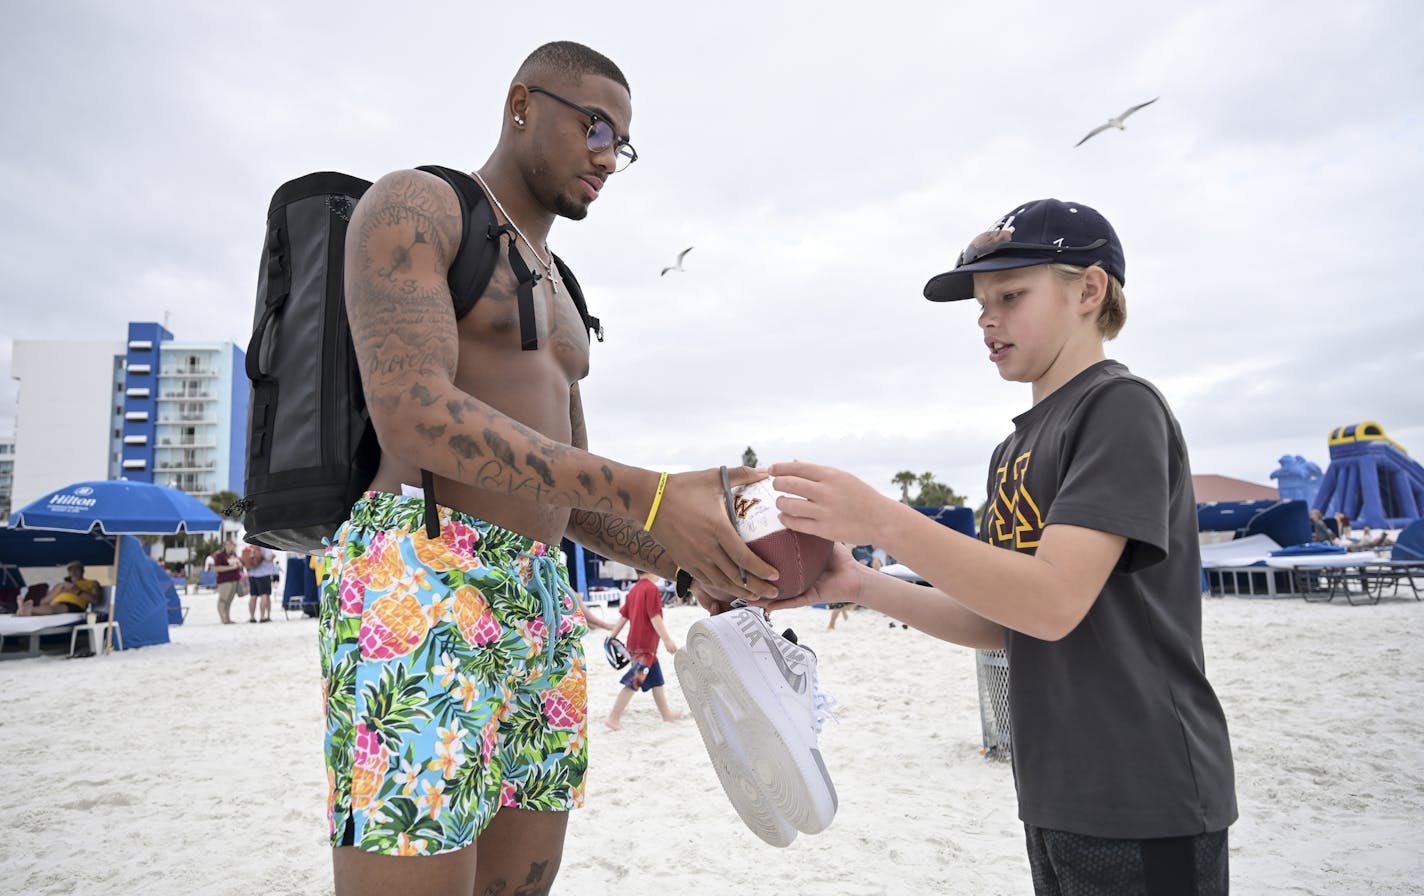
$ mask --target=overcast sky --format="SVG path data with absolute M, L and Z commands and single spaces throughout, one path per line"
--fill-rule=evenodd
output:
M 528 51 L 546 40 L 577 39 L 613 57 L 632 84 L 637 165 L 612 179 L 584 222 L 558 221 L 549 243 L 574 268 L 607 332 L 583 389 L 593 450 L 630 463 L 688 468 L 736 462 L 749 444 L 764 462 L 794 458 L 842 465 L 889 493 L 896 470 L 931 471 L 976 504 L 983 499 L 987 456 L 1029 401 L 1029 387 L 1000 381 L 981 342 L 972 302 L 935 306 L 919 297 L 925 279 L 950 267 L 966 241 L 1024 200 L 1049 196 L 1091 204 L 1112 220 L 1126 247 L 1129 321 L 1108 353 L 1159 384 L 1186 431 L 1195 471 L 1267 482 L 1281 454 L 1302 454 L 1326 467 L 1330 428 L 1372 419 L 1417 456 L 1424 455 L 1424 297 L 1419 236 L 1424 233 L 1424 21 L 1413 0 L 1329 5 L 1249 2 L 751 4 L 375 3 L 20 2 L 9 4 L 0 44 L 0 267 L 0 433 L 14 432 L 17 389 L 9 374 L 12 339 L 123 339 L 127 320 L 165 320 L 180 340 L 248 340 L 267 202 L 282 181 L 313 170 L 337 169 L 369 178 L 426 162 L 477 168 L 494 145 L 509 79 Z M 1079 148 L 1073 144 L 1108 117 L 1155 96 L 1161 101 Z M 659 270 L 690 244 L 685 273 L 659 278 Z

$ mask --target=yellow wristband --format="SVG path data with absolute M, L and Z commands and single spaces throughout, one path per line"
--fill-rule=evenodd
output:
M 662 472 L 654 498 L 651 507 L 650 512 L 644 525 L 644 531 L 650 531 L 658 511 L 663 495 L 669 474 L 668 472 Z

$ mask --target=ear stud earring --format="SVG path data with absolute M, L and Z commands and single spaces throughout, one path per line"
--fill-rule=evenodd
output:
M 515 115 L 514 118 L 515 123 L 521 126 L 524 125 L 525 121 L 522 117 Z

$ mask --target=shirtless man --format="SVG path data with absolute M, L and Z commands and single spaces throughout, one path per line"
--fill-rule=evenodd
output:
M 464 232 L 458 196 L 443 179 L 421 171 L 396 171 L 372 185 L 353 213 L 346 245 L 346 303 L 365 392 L 383 452 L 382 467 L 328 551 L 322 606 L 322 660 L 327 696 L 327 760 L 337 893 L 548 893 L 561 861 L 568 809 L 582 804 L 588 751 L 582 637 L 586 631 L 557 552 L 564 534 L 597 552 L 672 579 L 680 566 L 699 583 L 734 597 L 774 594 L 775 571 L 744 547 L 725 515 L 721 477 L 716 470 L 667 476 L 589 454 L 578 383 L 588 373 L 590 349 L 586 329 L 545 243 L 555 216 L 581 220 L 612 174 L 637 157 L 627 139 L 632 105 L 626 79 L 609 59 L 576 43 L 541 46 L 521 65 L 506 95 L 499 144 L 477 173 L 529 270 L 539 275 L 533 290 L 536 349 L 523 350 L 516 273 L 504 253 L 487 289 L 470 311 L 457 320 L 447 276 Z M 433 474 L 435 521 L 414 491 L 424 470 Z M 732 485 L 754 480 L 758 473 L 731 470 Z

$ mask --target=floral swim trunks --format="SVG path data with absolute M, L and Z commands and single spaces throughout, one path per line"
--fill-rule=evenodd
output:
M 557 550 L 449 508 L 439 506 L 440 537 L 427 537 L 424 499 L 370 491 L 357 502 L 327 550 L 323 567 L 319 627 L 326 723 L 325 746 L 331 843 L 389 855 L 434 855 L 470 846 L 501 806 L 542 811 L 564 811 L 583 805 L 587 756 L 586 679 L 582 640 L 588 628 L 571 595 Z

